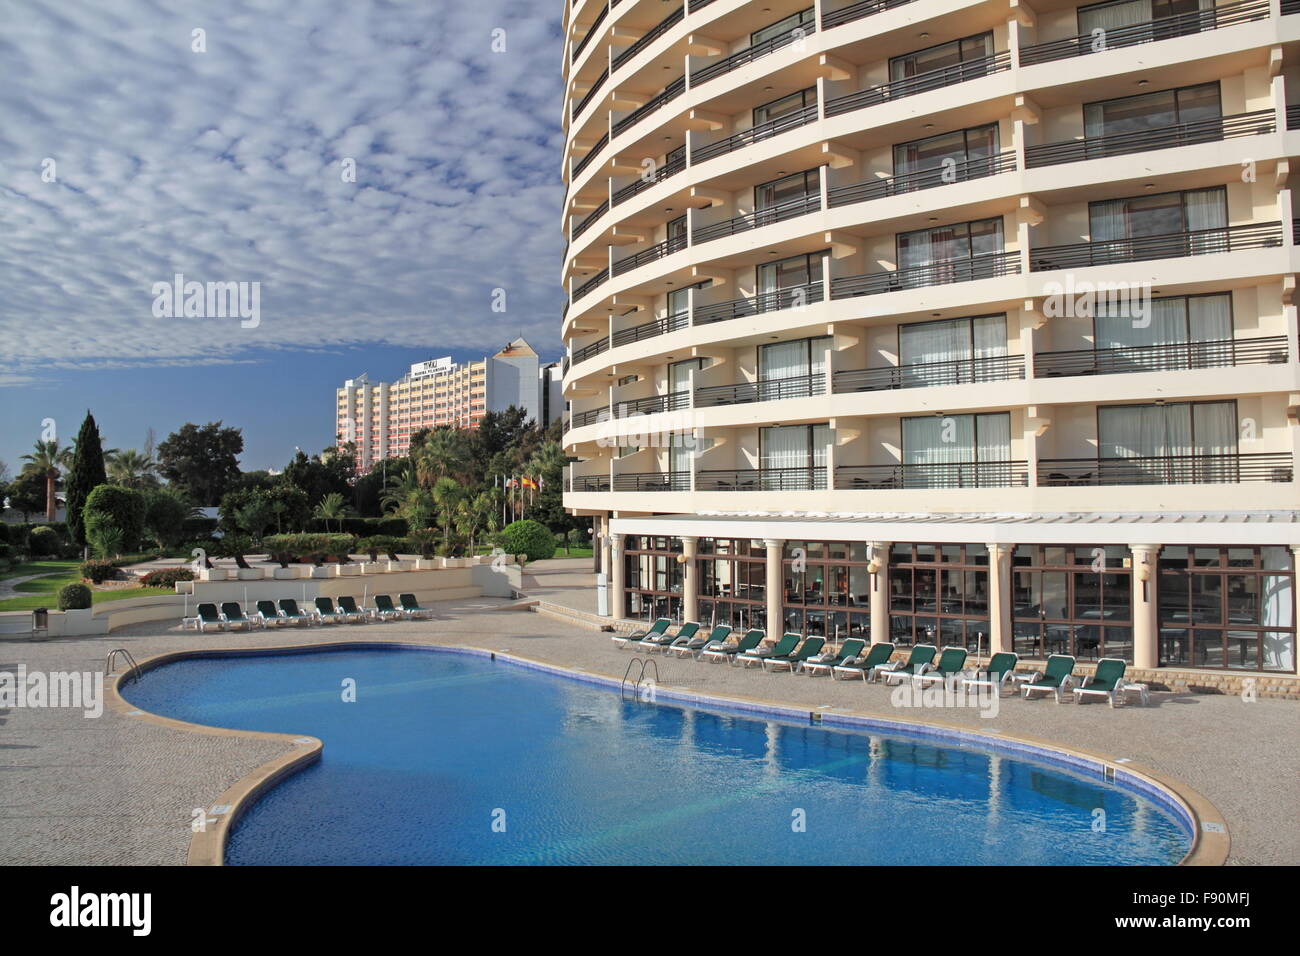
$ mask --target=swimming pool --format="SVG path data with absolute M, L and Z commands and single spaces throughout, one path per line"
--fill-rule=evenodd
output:
M 325 742 L 321 761 L 285 779 L 256 800 L 232 829 L 225 852 L 229 864 L 1110 864 L 1172 864 L 1184 857 L 1192 842 L 1186 825 L 1161 804 L 1089 774 L 907 732 L 876 733 L 709 709 L 621 700 L 617 692 L 485 658 L 429 649 L 367 648 L 179 660 L 148 671 L 122 691 L 134 706 L 169 717 L 213 726 L 319 736 Z M 345 701 L 348 680 L 355 683 L 355 701 Z

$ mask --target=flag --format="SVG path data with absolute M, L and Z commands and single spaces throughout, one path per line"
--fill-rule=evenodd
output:
M 534 480 L 525 476 L 522 480 L 524 489 L 536 489 L 538 486 Z

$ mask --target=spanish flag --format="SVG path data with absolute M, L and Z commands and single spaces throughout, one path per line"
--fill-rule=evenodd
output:
M 534 480 L 529 477 L 523 477 L 522 480 L 523 487 L 527 489 L 537 489 L 538 485 Z

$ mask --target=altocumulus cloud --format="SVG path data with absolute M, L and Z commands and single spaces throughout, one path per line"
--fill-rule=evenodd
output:
M 0 329 L 9 366 L 0 385 L 29 381 L 44 366 L 249 358 L 262 350 L 369 342 L 477 349 L 522 331 L 545 346 L 555 338 L 558 314 L 560 108 L 559 3 L 552 0 L 210 0 L 190 3 L 134 0 L 0 0 L 0 290 Z M 261 282 L 261 325 L 245 330 L 236 319 L 160 319 L 152 317 L 152 286 L 180 272 L 189 280 Z M 489 311 L 495 287 L 507 289 L 508 313 Z M 505 29 L 506 53 L 491 52 L 492 30 Z M 205 30 L 207 53 L 192 52 L 192 30 Z M 355 184 L 339 175 L 347 158 L 356 160 Z M 41 179 L 46 159 L 55 160 L 56 182 Z

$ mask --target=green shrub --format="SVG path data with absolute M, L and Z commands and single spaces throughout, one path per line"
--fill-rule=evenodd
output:
M 87 497 L 83 511 L 84 532 L 87 542 L 94 542 L 96 532 L 103 541 L 110 527 L 122 533 L 118 550 L 133 551 L 137 549 L 144 533 L 146 508 L 145 496 L 138 490 L 115 485 L 101 484 L 93 489 Z
M 7 523 L 0 521 L 0 544 L 4 544 L 10 542 L 9 527 Z M 0 493 L 2 493 L 4 489 L 0 488 Z
M 172 567 L 150 571 L 141 577 L 141 586 L 146 587 L 173 588 L 177 582 L 194 580 L 195 576 L 194 571 L 188 567 Z
M 75 583 L 64 586 L 57 594 L 58 610 L 63 611 L 77 609 L 86 609 L 92 607 L 92 592 L 86 584 Z
M 272 558 L 285 566 L 291 562 L 310 561 L 319 564 L 330 558 L 345 559 L 355 545 L 354 536 L 345 533 L 317 534 L 292 534 L 270 535 L 264 538 L 262 544 Z
M 119 568 L 117 562 L 106 560 L 90 560 L 82 563 L 79 570 L 82 578 L 91 580 L 95 585 L 113 578 L 117 575 Z
M 59 533 L 53 528 L 48 526 L 38 526 L 31 529 L 29 537 L 29 548 L 33 557 L 46 557 L 58 554 L 63 545 L 63 540 Z
M 384 553 L 391 559 L 396 560 L 397 553 L 407 547 L 408 543 L 405 538 L 389 535 L 375 535 L 357 540 L 355 547 L 359 552 L 369 554 L 372 561 L 377 561 L 379 553 Z
M 497 542 L 508 554 L 524 554 L 529 561 L 543 560 L 553 557 L 556 549 L 556 538 L 544 525 L 530 519 L 513 522 L 505 527 L 497 536 Z

